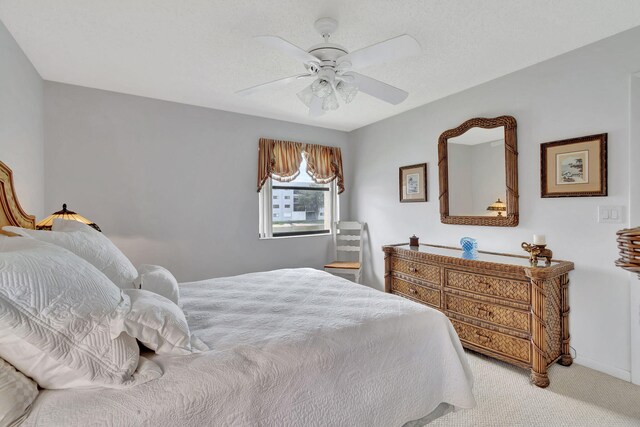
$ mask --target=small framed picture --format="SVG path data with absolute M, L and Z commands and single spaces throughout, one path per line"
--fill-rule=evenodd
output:
M 541 197 L 545 198 L 558 197 L 582 197 L 607 196 L 607 133 L 551 142 L 541 144 Z
M 400 202 L 427 202 L 427 164 L 425 163 L 414 165 L 399 167 L 399 186 Z

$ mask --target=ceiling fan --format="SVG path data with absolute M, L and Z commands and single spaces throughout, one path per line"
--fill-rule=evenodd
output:
M 319 116 L 328 111 L 336 110 L 339 106 L 336 92 L 345 103 L 350 103 L 356 95 L 360 91 L 394 105 L 399 104 L 407 98 L 408 92 L 353 71 L 367 67 L 389 62 L 400 58 L 419 54 L 421 50 L 420 46 L 414 38 L 406 34 L 395 37 L 349 53 L 344 47 L 329 42 L 331 35 L 338 28 L 338 22 L 331 18 L 321 18 L 316 21 L 314 26 L 324 39 L 323 43 L 313 46 L 307 51 L 277 36 L 255 36 L 256 40 L 269 47 L 302 61 L 307 72 L 247 88 L 235 93 L 246 96 L 267 88 L 281 87 L 299 79 L 314 78 L 313 82 L 297 94 L 298 98 L 308 107 L 310 116 Z

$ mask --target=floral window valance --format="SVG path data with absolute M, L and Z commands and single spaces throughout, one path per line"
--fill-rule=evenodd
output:
M 297 142 L 284 141 L 261 138 L 259 142 L 258 171 L 257 190 L 260 191 L 268 178 L 283 182 L 293 181 L 298 176 L 303 153 L 305 154 L 307 165 L 307 173 L 316 183 L 323 184 L 336 180 L 339 195 L 345 190 L 341 152 L 341 148 L 310 144 L 305 144 Z

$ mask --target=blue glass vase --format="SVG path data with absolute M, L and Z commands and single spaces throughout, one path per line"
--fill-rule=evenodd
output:
M 467 259 L 477 259 L 477 240 L 469 237 L 464 237 L 460 240 L 460 244 L 463 251 L 462 254 L 462 258 Z

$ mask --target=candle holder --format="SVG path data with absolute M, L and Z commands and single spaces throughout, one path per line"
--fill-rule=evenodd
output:
M 547 244 L 541 245 L 530 244 L 528 243 L 524 242 L 520 245 L 524 250 L 530 254 L 530 265 L 536 267 L 538 264 L 538 260 L 542 258 L 545 259 L 545 266 L 550 266 L 553 254 L 551 250 L 546 248 Z
M 410 237 L 410 242 L 409 244 L 411 248 L 418 248 L 419 246 L 419 239 L 415 234 Z

